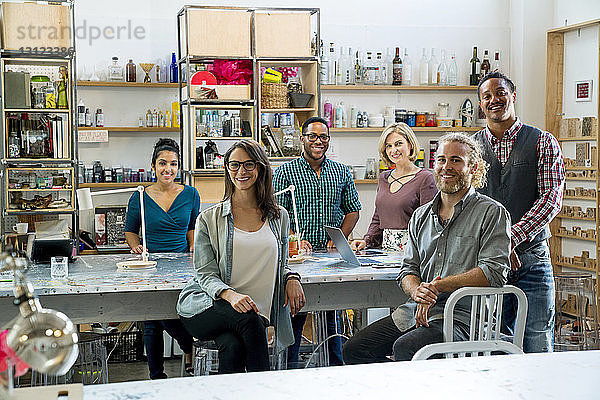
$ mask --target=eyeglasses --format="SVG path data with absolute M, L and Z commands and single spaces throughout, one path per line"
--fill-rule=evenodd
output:
M 235 161 L 229 161 L 227 165 L 228 169 L 231 171 L 238 171 L 243 164 L 243 168 L 247 171 L 252 171 L 256 168 L 257 164 L 257 162 L 250 160 L 248 160 L 243 162 Z
M 302 136 L 307 137 L 310 142 L 314 142 L 318 139 L 317 138 L 323 143 L 325 143 L 329 141 L 330 137 L 329 135 L 318 135 L 313 133 L 309 133 L 307 134 L 302 134 Z

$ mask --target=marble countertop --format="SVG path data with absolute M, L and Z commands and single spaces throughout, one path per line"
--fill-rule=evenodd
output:
M 148 270 L 134 271 L 117 269 L 117 262 L 140 258 L 132 254 L 109 255 L 98 255 L 78 256 L 76 261 L 69 264 L 69 274 L 67 279 L 51 279 L 49 264 L 34 264 L 26 272 L 27 280 L 32 283 L 38 295 L 95 293 L 112 292 L 129 292 L 153 290 L 180 290 L 188 280 L 192 278 L 194 272 L 193 267 L 192 255 L 188 253 L 152 253 L 149 259 L 157 261 L 157 268 Z M 341 263 L 337 252 L 331 252 L 327 254 L 314 254 L 302 264 L 290 264 L 291 269 L 301 274 L 303 283 L 311 283 L 364 280 L 394 280 L 399 272 L 397 268 L 356 267 Z M 12 282 L 0 282 L 0 297 L 12 297 Z M 394 255 L 381 256 L 389 262 L 400 262 L 399 257 Z
M 446 360 L 432 360 L 282 371 L 169 379 L 157 381 L 146 381 L 84 386 L 84 400 L 155 400 L 172 398 L 191 399 L 247 400 L 284 399 L 384 399 L 388 398 L 469 399 L 545 399 L 585 399 L 600 398 L 600 393 L 596 381 L 600 365 L 600 351 L 576 352 L 481 357 Z

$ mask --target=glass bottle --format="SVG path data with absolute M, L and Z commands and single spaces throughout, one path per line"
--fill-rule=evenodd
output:
M 354 85 L 355 83 L 354 62 L 353 57 L 353 53 L 352 48 L 349 48 L 347 56 L 346 55 L 342 73 L 342 79 L 344 85 Z
M 440 64 L 438 65 L 436 77 L 437 84 L 441 86 L 447 86 L 448 84 L 448 65 L 446 59 L 446 53 L 444 49 L 443 48 L 441 52 L 442 54 Z
M 130 58 L 129 61 L 126 65 L 126 81 L 129 82 L 136 82 L 136 66 Z
M 431 48 L 431 55 L 428 64 L 428 70 L 429 74 L 428 79 L 428 85 L 437 85 L 437 72 L 439 64 L 438 60 L 435 54 L 435 48 Z
M 484 52 L 483 60 L 481 64 L 481 78 L 483 78 L 486 74 L 490 72 L 491 66 L 489 58 L 489 54 L 488 49 L 485 49 Z
M 177 65 L 175 53 L 172 53 L 170 68 L 170 82 L 173 83 L 177 83 L 178 81 L 178 67 Z
M 363 81 L 363 64 L 361 60 L 360 51 L 361 50 L 357 50 L 355 54 L 354 69 L 355 76 L 354 80 L 357 85 L 365 83 Z
M 402 61 L 403 66 L 402 71 L 403 76 L 402 77 L 402 85 L 405 86 L 411 86 L 412 84 L 412 65 L 411 60 L 408 54 L 408 50 L 409 49 L 405 48 L 404 57 Z
M 91 114 L 89 108 L 86 108 L 85 113 L 85 126 L 87 127 L 91 127 L 92 125 L 92 121 Z
M 330 60 L 329 67 L 329 73 L 327 83 L 333 85 L 335 85 L 336 81 L 336 76 L 335 78 L 336 70 L 336 57 L 334 43 L 330 41 L 330 45 L 328 55 L 328 59 Z
M 455 60 L 455 54 L 453 51 L 451 58 L 451 59 L 448 65 L 448 85 L 451 86 L 457 86 L 457 74 L 458 74 L 456 61 Z
M 148 128 L 153 127 L 153 118 L 152 113 L 150 109 L 148 109 L 146 115 L 146 127 Z
M 367 51 L 366 59 L 364 65 L 363 83 L 366 85 L 374 85 L 376 81 L 377 71 L 375 62 L 372 58 L 372 53 Z
M 95 121 L 96 119 L 96 127 L 104 127 L 104 116 L 103 112 L 101 108 L 98 108 L 96 112 Z
M 114 56 L 113 58 L 112 56 L 112 63 L 108 68 L 108 75 L 109 81 L 123 81 L 124 79 L 123 67 L 118 64 L 118 57 Z
M 419 71 L 419 85 L 424 86 L 428 85 L 429 73 L 428 68 L 428 64 L 426 54 L 426 50 L 424 47 L 422 50 L 422 56 L 420 60 Z
M 384 84 L 388 85 L 392 85 L 393 81 L 393 58 L 390 53 L 390 49 L 388 47 L 386 50 L 386 56 L 383 62 L 384 64 L 385 70 L 385 74 L 386 78 Z
M 495 53 L 494 60 L 491 70 L 492 71 L 502 72 L 501 64 L 499 58 L 499 51 L 496 51 Z
M 78 124 L 79 127 L 84 127 L 85 125 L 85 106 L 83 100 L 80 98 L 78 102 L 77 112 Z
M 393 72 L 392 86 L 393 85 L 401 85 L 402 83 L 402 60 L 400 57 L 400 51 L 399 47 L 396 47 L 396 51 L 395 56 L 392 62 L 393 66 L 392 68 Z
M 8 151 L 9 158 L 19 158 L 20 156 L 20 140 L 19 136 L 17 132 L 13 127 L 10 132 L 9 136 Z
M 328 53 L 325 53 L 323 47 L 321 47 L 321 60 L 320 77 L 320 81 L 321 85 L 325 85 L 329 83 L 329 77 L 331 61 L 329 58 Z
M 375 61 L 376 67 L 377 72 L 375 76 L 375 84 L 379 85 L 383 85 L 386 84 L 387 80 L 387 71 L 385 63 L 381 52 L 377 52 L 377 56 Z
M 473 50 L 473 54 L 471 60 L 470 59 L 471 69 L 470 79 L 469 81 L 471 86 L 477 86 L 479 82 L 480 68 L 480 61 L 478 57 L 477 56 L 477 46 L 474 46 Z
M 344 85 L 343 72 L 343 68 L 344 70 L 346 62 L 345 55 L 343 50 L 343 46 L 340 46 L 340 49 L 337 61 L 336 60 L 335 80 L 335 84 L 338 85 Z

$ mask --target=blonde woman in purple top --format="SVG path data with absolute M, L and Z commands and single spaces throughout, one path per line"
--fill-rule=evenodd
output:
M 414 211 L 420 206 L 432 200 L 438 191 L 432 174 L 429 170 L 418 168 L 414 163 L 420 151 L 420 146 L 414 133 L 410 127 L 404 123 L 396 123 L 385 128 L 380 137 L 378 147 L 381 158 L 389 168 L 395 167 L 380 174 L 375 204 L 375 211 L 367 233 L 362 240 L 354 240 L 350 246 L 357 251 L 367 247 L 402 252 L 407 241 L 408 237 L 407 231 L 408 223 Z

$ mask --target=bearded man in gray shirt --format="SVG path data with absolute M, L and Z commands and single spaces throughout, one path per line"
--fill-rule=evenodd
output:
M 409 222 L 409 240 L 401 271 L 397 279 L 401 287 L 411 299 L 396 309 L 391 315 L 371 324 L 353 336 L 343 347 L 344 362 L 354 364 L 391 361 L 388 357 L 391 353 L 395 361 L 410 360 L 417 351 L 426 345 L 443 342 L 443 317 L 445 302 L 452 292 L 462 287 L 502 287 L 506 282 L 509 266 L 510 244 L 510 217 L 506 209 L 498 202 L 475 191 L 486 183 L 487 164 L 482 160 L 480 145 L 467 135 L 460 133 L 453 133 L 441 137 L 435 160 L 434 175 L 439 192 L 433 200 L 417 209 Z M 465 298 L 456 305 L 454 317 L 454 340 L 467 340 L 471 300 Z

